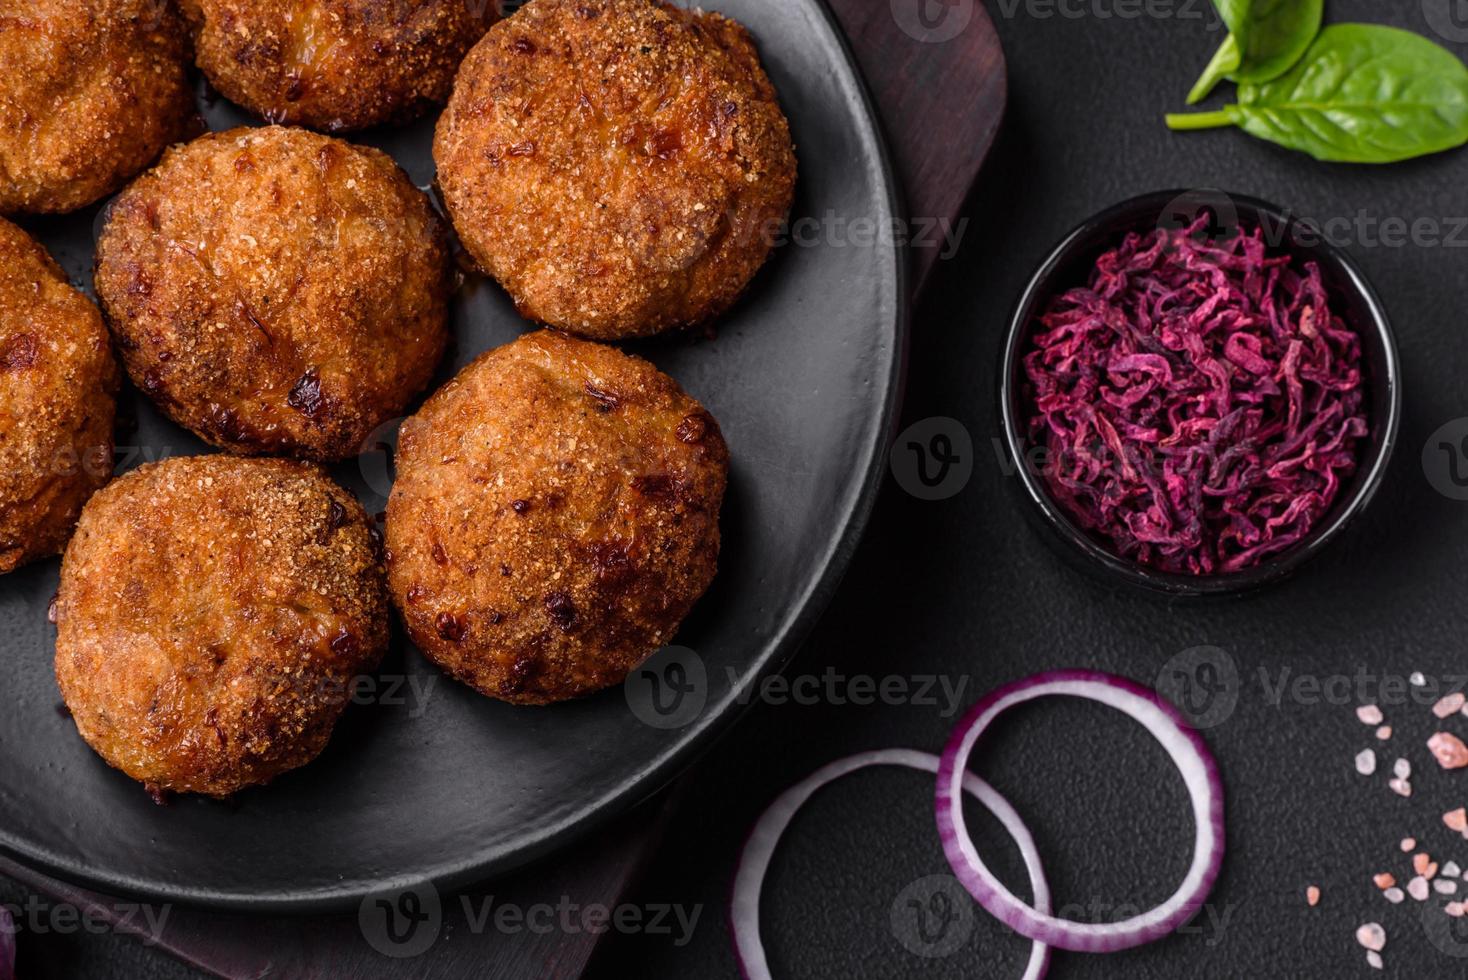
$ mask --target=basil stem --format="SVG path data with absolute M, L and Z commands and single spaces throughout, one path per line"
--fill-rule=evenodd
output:
M 1451 52 L 1415 33 L 1377 25 L 1345 24 L 1325 28 L 1291 71 L 1267 83 L 1240 85 L 1238 103 L 1213 112 L 1167 116 L 1167 125 L 1174 130 L 1192 130 L 1234 125 L 1259 138 L 1333 162 L 1388 163 L 1454 148 L 1468 142 L 1468 68 Z
M 1221 79 L 1226 77 L 1238 83 L 1257 83 L 1269 81 L 1281 75 L 1298 62 L 1320 30 L 1323 14 L 1323 0 L 1215 0 L 1220 16 L 1231 31 L 1188 96 L 1187 105 L 1195 104 L 1207 96 Z

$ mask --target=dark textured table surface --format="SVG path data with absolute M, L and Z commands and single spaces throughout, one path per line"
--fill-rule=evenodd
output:
M 1387 928 L 1386 973 L 1406 977 L 1462 975 L 1468 962 L 1468 929 L 1442 930 L 1441 900 L 1388 905 L 1370 882 L 1375 872 L 1412 873 L 1396 842 L 1411 834 L 1440 861 L 1468 866 L 1468 843 L 1445 830 L 1439 815 L 1468 801 L 1468 774 L 1439 771 L 1423 744 L 1439 728 L 1468 735 L 1468 718 L 1435 719 L 1405 679 L 1412 670 L 1450 687 L 1466 676 L 1463 556 L 1468 555 L 1468 505 L 1435 492 L 1421 452 L 1438 428 L 1468 412 L 1468 151 L 1386 168 L 1326 166 L 1228 131 L 1173 136 L 1162 127 L 1219 41 L 1204 0 L 988 0 L 1011 69 L 1009 118 L 970 207 L 961 249 L 940 267 L 914 326 L 905 425 L 938 415 L 956 418 L 974 439 L 973 476 L 955 497 L 922 502 L 889 481 L 854 566 L 824 621 L 791 670 L 817 698 L 765 697 L 699 766 L 659 856 L 630 901 L 700 909 L 695 929 L 610 936 L 594 971 L 599 976 L 710 978 L 736 975 L 724 917 L 733 865 L 745 832 L 772 796 L 823 763 L 852 752 L 897 745 L 938 751 L 962 707 L 999 682 L 1047 668 L 1086 665 L 1153 683 L 1175 655 L 1205 644 L 1236 679 L 1237 706 L 1207 732 L 1228 787 L 1228 858 L 1207 909 L 1182 935 L 1114 957 L 1057 954 L 1052 977 L 1279 977 L 1371 975 L 1352 933 L 1367 920 Z M 1027 276 L 1056 238 L 1094 211 L 1137 192 L 1212 185 L 1260 196 L 1332 225 L 1386 300 L 1404 357 L 1405 412 L 1401 444 L 1384 488 L 1364 521 L 1295 579 L 1253 598 L 1196 604 L 1107 589 L 1060 560 L 1026 520 L 992 447 L 994 367 L 1008 310 Z M 981 914 L 955 922 L 968 937 L 948 956 L 926 956 L 902 910 L 927 876 L 947 873 L 931 817 L 931 780 L 916 773 L 870 770 L 823 791 L 792 825 L 766 883 L 763 936 L 778 977 L 1019 977 L 1028 946 Z M 1094 705 L 1047 700 L 1017 712 L 996 729 L 974 762 L 1031 823 L 1059 906 L 1078 918 L 1110 918 L 1163 900 L 1187 868 L 1192 831 L 1181 783 L 1160 749 L 1126 719 Z M 124 938 L 55 932 L 21 937 L 25 977 L 180 977 L 192 975 Z M 1328 0 L 1329 19 L 1384 21 L 1421 31 L 1453 0 Z M 913 693 L 934 678 L 932 703 L 850 704 L 858 676 L 902 678 Z M 1019 882 L 1017 855 L 982 819 L 978 842 L 1008 881 Z M 1382 744 L 1353 715 L 1359 701 L 1380 701 L 1395 732 Z M 1386 771 L 1399 755 L 1414 765 L 1412 798 L 1389 792 Z M 1357 776 L 1351 759 L 1363 747 L 1377 747 L 1382 772 Z M 1419 244 L 1396 245 L 1386 220 L 1419 223 Z M 1468 21 L 1460 21 L 1448 46 L 1468 58 Z M 1320 886 L 1320 906 L 1307 908 L 1303 890 Z M 12 886 L 0 886 L 0 901 L 24 901 Z

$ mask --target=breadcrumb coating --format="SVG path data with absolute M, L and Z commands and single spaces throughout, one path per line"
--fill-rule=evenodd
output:
M 451 267 L 444 224 L 424 196 L 386 154 L 300 129 L 264 126 L 210 134 L 172 151 L 115 200 L 98 245 L 96 287 L 130 376 L 171 418 L 213 444 L 241 454 L 285 454 L 329 462 L 356 454 L 375 427 L 399 414 L 428 383 L 447 343 Z
M 706 321 L 728 309 L 763 264 L 792 202 L 797 165 L 787 123 L 746 29 L 720 14 L 684 10 L 656 0 L 535 0 L 493 27 L 465 59 L 433 143 L 441 191 L 456 230 L 475 261 L 506 288 L 525 317 L 598 340 L 642 336 Z
M 15 225 L 0 218 L 0 574 L 63 549 L 86 499 L 112 475 L 114 399 L 120 376 L 101 315 L 89 299 L 71 287 L 63 273 L 43 247 Z
M 460 60 L 495 19 L 493 0 L 185 0 L 185 10 L 194 26 L 197 63 L 217 89 L 233 101 L 271 121 L 336 132 L 410 121 L 446 100 Z
M 715 575 L 719 543 L 719 513 L 727 480 L 728 452 L 714 418 L 650 363 L 598 344 L 543 330 L 484 354 L 435 395 L 402 427 L 386 530 L 391 591 L 412 639 L 431 661 L 488 696 L 519 703 L 545 703 L 572 698 L 621 682 L 638 663 L 667 643 Z
M 61 213 L 84 207 L 113 192 L 158 157 L 167 145 L 202 130 L 186 75 L 187 39 L 181 20 L 168 0 L 0 0 L 0 213 Z
M 56 614 L 58 633 L 55 666 L 61 692 L 82 737 L 107 761 L 157 794 L 172 791 L 223 797 L 305 764 L 321 753 L 348 699 L 353 678 L 376 667 L 388 641 L 388 606 L 380 562 L 366 514 L 355 499 L 309 463 L 216 456 L 171 458 L 120 477 L 88 502 L 63 562 Z

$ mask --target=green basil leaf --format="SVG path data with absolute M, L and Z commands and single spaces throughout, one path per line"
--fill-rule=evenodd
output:
M 1319 32 L 1323 15 L 1323 0 L 1215 0 L 1216 6 L 1230 33 L 1188 96 L 1188 104 L 1195 104 L 1207 96 L 1221 78 L 1226 77 L 1238 83 L 1261 83 L 1277 78 L 1297 63 Z
M 1343 24 L 1325 28 L 1291 71 L 1267 83 L 1240 85 L 1238 103 L 1218 111 L 1168 116 L 1168 126 L 1181 130 L 1236 125 L 1252 135 L 1333 162 L 1388 163 L 1454 148 L 1468 142 L 1468 68 L 1451 52 L 1415 33 L 1377 25 Z

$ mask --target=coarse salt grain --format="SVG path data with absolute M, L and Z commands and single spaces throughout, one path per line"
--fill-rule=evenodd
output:
M 1460 711 L 1468 700 L 1462 692 L 1454 692 L 1440 699 L 1432 708 L 1433 713 L 1440 719 Z
M 1408 779 L 1411 774 L 1411 767 L 1409 762 L 1404 758 L 1398 758 L 1395 762 L 1393 768 L 1394 775 L 1400 779 Z
M 1374 876 L 1373 881 L 1378 888 L 1384 890 L 1390 888 L 1397 883 L 1393 875 L 1389 873 L 1381 873 Z
M 1367 963 L 1372 967 L 1379 970 L 1384 968 L 1383 960 L 1379 952 L 1372 951 L 1368 951 L 1366 955 Z
M 1450 895 L 1451 894 L 1456 894 L 1458 887 L 1457 882 L 1446 878 L 1439 878 L 1432 882 L 1433 889 L 1440 894 Z
M 1383 891 L 1383 897 L 1393 904 L 1399 904 L 1405 900 L 1405 894 L 1401 888 L 1393 887 Z
M 1378 740 L 1385 741 L 1390 739 L 1392 735 L 1392 730 L 1391 726 L 1383 725 L 1376 730 L 1376 737 Z
M 1318 905 L 1320 898 L 1320 889 L 1313 885 L 1306 888 L 1306 896 L 1307 904 L 1311 907 Z
M 1403 839 L 1400 843 L 1400 850 L 1405 853 L 1413 850 L 1416 846 L 1415 838 L 1408 837 Z
M 1418 874 L 1428 878 L 1434 877 L 1437 871 L 1437 865 L 1431 862 L 1430 856 L 1427 853 L 1423 852 L 1414 855 L 1413 862 L 1414 869 Z
M 1407 893 L 1416 901 L 1425 901 L 1428 896 L 1430 889 L 1427 879 L 1421 876 L 1417 876 L 1410 881 L 1407 887 Z
M 1414 672 L 1409 675 L 1409 681 L 1411 685 L 1419 687 L 1424 686 L 1426 682 L 1424 675 L 1420 672 Z
M 1357 708 L 1356 713 L 1359 720 L 1363 723 L 1369 725 L 1378 725 L 1382 723 L 1383 719 L 1383 715 L 1379 707 L 1375 705 L 1363 705 Z
M 1428 740 L 1427 745 L 1442 769 L 1456 769 L 1468 767 L 1468 748 L 1461 739 L 1449 733 L 1437 732 Z
M 1388 785 L 1392 791 L 1403 797 L 1410 797 L 1412 791 L 1410 783 L 1404 779 L 1398 778 L 1394 778 L 1389 781 Z
M 1379 951 L 1383 949 L 1387 939 L 1385 931 L 1380 924 L 1373 922 L 1361 925 L 1356 932 L 1356 938 L 1359 944 L 1370 951 Z
M 1465 909 L 1464 904 L 1459 902 L 1450 902 L 1445 905 L 1444 910 L 1446 914 L 1452 917 L 1463 917 Z
M 1355 766 L 1358 773 L 1362 775 L 1369 776 L 1373 774 L 1376 770 L 1377 759 L 1374 750 L 1370 749 L 1363 749 L 1355 758 Z
M 1454 861 L 1450 860 L 1443 865 L 1440 873 L 1445 877 L 1456 878 L 1460 876 L 1461 872 L 1460 866 Z

